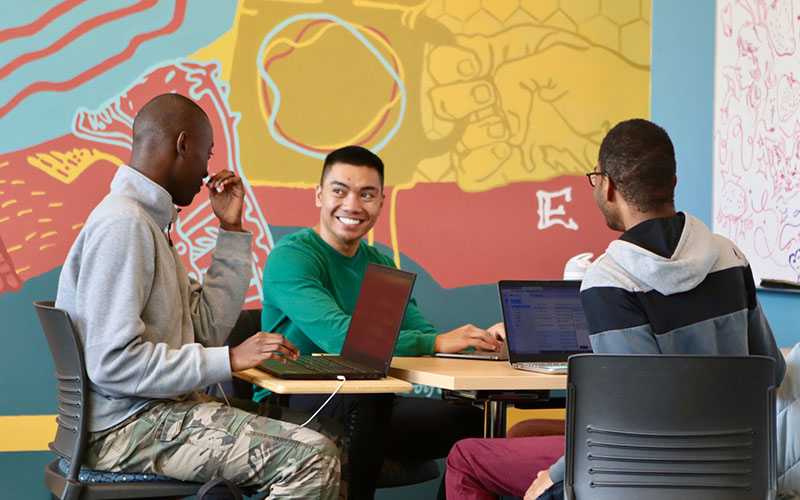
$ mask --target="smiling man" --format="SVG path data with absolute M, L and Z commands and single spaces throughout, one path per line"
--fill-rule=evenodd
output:
M 320 208 L 319 224 L 286 237 L 279 242 L 270 254 L 265 267 L 262 329 L 282 333 L 304 354 L 319 352 L 340 353 L 367 264 L 371 262 L 394 267 L 394 262 L 362 239 L 376 223 L 384 203 L 383 182 L 383 162 L 369 150 L 356 146 L 348 146 L 330 153 L 324 163 L 320 183 L 316 189 L 316 206 Z M 445 457 L 452 444 L 461 437 L 481 435 L 483 416 L 476 408 L 430 399 L 399 397 L 391 395 L 338 395 L 323 411 L 345 423 L 350 441 L 349 453 L 351 478 L 349 488 L 350 498 L 371 498 L 384 456 L 413 459 Z M 469 325 L 441 334 L 425 319 L 412 299 L 403 322 L 395 353 L 400 356 L 415 356 L 437 352 L 455 352 L 468 347 L 492 350 L 500 348 L 494 327 L 488 331 Z M 327 396 L 295 396 L 291 397 L 290 407 L 314 411 Z M 256 401 L 267 397 L 264 390 L 255 393 Z

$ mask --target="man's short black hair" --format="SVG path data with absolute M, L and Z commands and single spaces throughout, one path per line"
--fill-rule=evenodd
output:
M 663 128 L 647 120 L 641 119 L 633 119 L 621 122 L 611 129 L 603 140 L 599 152 L 599 168 L 610 176 L 613 187 L 618 190 L 624 199 L 641 211 L 646 212 L 658 210 L 674 203 L 674 179 L 676 171 L 674 148 L 669 136 Z
M 324 180 L 327 173 L 331 166 L 336 163 L 340 163 L 371 168 L 377 170 L 380 178 L 381 187 L 383 187 L 384 179 L 384 165 L 381 159 L 376 155 L 367 149 L 356 145 L 349 145 L 336 150 L 327 155 L 324 163 L 320 181 L 320 185 L 324 184 Z

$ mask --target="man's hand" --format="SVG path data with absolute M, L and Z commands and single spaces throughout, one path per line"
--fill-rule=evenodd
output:
M 434 352 L 453 353 L 471 347 L 478 349 L 490 351 L 499 351 L 501 348 L 501 341 L 496 338 L 495 334 L 468 324 L 446 333 L 435 336 Z
M 498 322 L 487 329 L 488 332 L 495 336 L 499 340 L 505 341 L 506 336 L 505 327 L 503 322 Z
M 299 352 L 297 348 L 282 335 L 273 333 L 258 332 L 246 340 L 236 347 L 229 349 L 230 357 L 231 371 L 234 372 L 243 370 L 254 367 L 266 360 L 273 360 L 285 362 L 284 358 L 297 359 Z
M 553 483 L 548 470 L 543 470 L 538 472 L 537 477 L 533 482 L 524 495 L 524 500 L 535 500 L 549 488 Z
M 220 221 L 220 227 L 225 230 L 230 231 L 242 231 L 242 211 L 244 195 L 244 191 L 242 180 L 231 171 L 225 170 L 212 175 L 206 184 L 209 190 L 209 196 L 212 208 L 215 215 Z

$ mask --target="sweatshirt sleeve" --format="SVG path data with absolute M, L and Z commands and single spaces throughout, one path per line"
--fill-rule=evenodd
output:
M 238 232 L 231 232 L 220 229 L 210 265 L 201 284 L 191 279 L 189 302 L 196 341 L 206 346 L 219 346 L 223 344 L 237 320 L 244 304 L 252 272 L 252 261 L 250 253 L 253 235 L 250 231 Z
M 149 303 L 151 290 L 154 280 L 157 237 L 140 218 L 122 217 L 100 223 L 86 236 L 80 258 L 80 272 L 75 293 L 75 321 L 83 338 L 88 376 L 93 384 L 108 396 L 124 397 L 167 398 L 198 390 L 230 377 L 230 367 L 227 347 L 205 348 L 199 343 L 176 344 L 172 346 L 165 342 L 150 342 L 146 338 L 158 339 L 166 336 L 160 332 L 155 332 L 145 316 L 153 309 Z

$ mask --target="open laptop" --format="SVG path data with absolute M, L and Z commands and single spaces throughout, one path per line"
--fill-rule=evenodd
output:
M 487 351 L 475 349 L 467 349 L 452 353 L 443 353 L 439 352 L 435 353 L 435 357 L 457 358 L 464 359 L 473 359 L 499 361 L 505 361 L 509 359 L 508 356 L 507 342 L 503 342 L 500 351 Z
M 287 359 L 286 363 L 270 360 L 258 365 L 261 370 L 283 379 L 335 379 L 341 375 L 349 379 L 377 379 L 386 377 L 411 294 L 416 274 L 372 263 L 368 263 L 340 356 L 320 355 L 304 355 L 295 361 Z
M 591 352 L 588 326 L 579 297 L 580 281 L 499 281 L 499 290 L 508 347 L 509 361 L 512 367 L 519 369 L 554 374 L 567 374 L 567 358 L 573 354 Z

